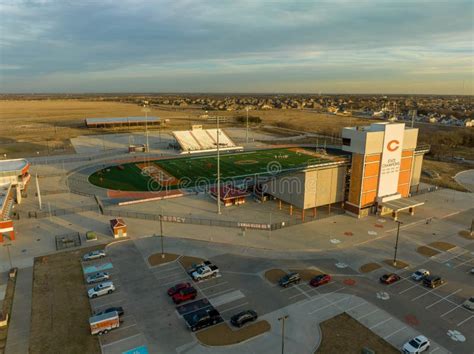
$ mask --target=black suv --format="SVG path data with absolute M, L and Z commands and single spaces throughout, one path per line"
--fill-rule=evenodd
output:
M 301 278 L 299 274 L 297 273 L 289 273 L 281 278 L 278 283 L 281 286 L 286 288 L 287 287 L 291 284 L 293 283 L 298 284 L 301 280 Z
M 440 276 L 432 275 L 425 278 L 424 278 L 423 282 L 424 286 L 430 287 L 431 288 L 435 288 L 443 284 L 444 282 L 444 281 Z
M 185 317 L 188 327 L 194 332 L 200 329 L 208 327 L 214 325 L 223 321 L 223 320 L 218 311 L 214 309 L 210 309 L 212 310 L 207 310 L 203 312 L 202 311 L 198 311 L 187 318 Z
M 231 321 L 230 319 L 231 324 L 237 327 L 242 327 L 245 323 L 255 321 L 258 317 L 257 313 L 255 311 L 251 310 L 248 310 L 241 312 L 231 317 Z

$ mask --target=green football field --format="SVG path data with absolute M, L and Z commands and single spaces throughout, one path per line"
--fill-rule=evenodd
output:
M 323 158 L 319 158 L 303 152 L 280 148 L 256 151 L 235 153 L 221 153 L 220 166 L 222 180 L 240 180 L 248 176 L 277 174 L 282 171 L 296 169 L 330 161 Z M 192 155 L 170 159 L 154 160 L 145 163 L 151 166 L 155 165 L 177 179 L 181 185 L 169 186 L 170 190 L 181 186 L 192 187 L 198 185 L 215 183 L 217 172 L 217 159 L 216 155 L 196 156 Z M 107 168 L 96 172 L 89 177 L 89 181 L 93 184 L 108 189 L 126 191 L 141 191 L 156 190 L 158 183 L 149 176 L 142 173 L 136 162 Z

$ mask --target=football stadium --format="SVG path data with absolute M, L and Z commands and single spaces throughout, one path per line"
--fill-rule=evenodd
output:
M 321 206 L 339 204 L 350 214 L 359 217 L 367 216 L 371 213 L 385 214 L 392 213 L 395 219 L 400 211 L 407 211 L 412 214 L 417 206 L 409 197 L 419 186 L 423 156 L 428 151 L 426 147 L 417 145 L 418 129 L 405 127 L 404 123 L 375 123 L 368 126 L 342 129 L 342 145 L 324 149 L 316 146 L 270 146 L 265 149 L 243 151 L 222 131 L 198 128 L 190 131 L 173 132 L 177 143 L 182 148 L 178 154 L 155 157 L 145 156 L 104 165 L 89 176 L 89 182 L 108 191 L 157 193 L 179 191 L 181 195 L 194 192 L 205 192 L 214 198 L 220 197 L 224 205 L 236 205 L 244 203 L 246 197 L 251 195 L 262 202 L 268 198 L 276 199 L 304 212 Z M 221 189 L 217 194 L 218 145 L 221 149 L 219 161 Z

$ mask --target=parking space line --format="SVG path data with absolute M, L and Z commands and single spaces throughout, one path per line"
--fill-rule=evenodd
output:
M 418 284 L 416 284 L 412 286 L 400 292 L 399 291 L 399 295 L 404 293 L 410 290 L 411 289 L 412 289 L 418 286 Z
M 407 328 L 408 327 L 404 326 L 402 327 L 388 335 L 384 337 L 385 340 L 394 335 Z
M 461 266 L 474 260 L 472 257 L 471 259 L 469 259 L 463 262 L 458 264 L 459 265 L 457 265 L 452 268 L 457 268 Z
M 120 342 L 122 342 L 131 338 L 133 338 L 142 335 L 142 333 L 141 332 L 134 335 L 124 338 L 118 340 L 113 342 L 102 345 L 101 343 L 101 347 L 104 348 L 108 346 L 116 344 Z M 115 333 L 117 331 L 116 329 Z M 119 328 L 120 330 L 120 327 Z
M 292 296 L 288 297 L 289 301 L 290 300 L 292 299 L 303 295 L 304 296 L 308 296 L 301 292 L 299 293 L 298 293 Z
M 360 304 L 355 306 L 354 306 L 349 309 L 346 310 L 346 312 L 348 312 L 357 308 L 363 305 L 368 304 L 368 302 L 364 301 Z
M 392 317 L 390 317 L 384 320 L 369 328 L 371 330 L 379 326 L 380 325 L 389 321 L 392 320 Z
M 474 315 L 471 315 L 471 316 L 462 321 L 457 324 L 457 326 L 460 326 L 471 319 L 474 318 Z
M 175 284 L 177 284 L 183 282 L 187 282 L 185 281 L 189 279 L 187 278 L 181 278 L 177 280 L 174 280 L 167 282 L 159 284 L 160 285 L 166 285 L 164 286 L 169 285 L 174 283 Z
M 243 303 L 239 305 L 234 306 L 230 308 L 220 311 L 219 311 L 221 314 L 229 311 L 235 310 L 235 309 L 249 304 L 250 303 L 246 302 L 244 303 Z
M 226 281 L 219 283 L 206 287 L 205 288 L 201 287 L 201 291 L 211 289 L 209 288 L 213 288 L 221 285 L 228 284 L 228 282 Z
M 159 281 L 163 279 L 165 279 L 178 276 L 179 275 L 181 275 L 181 272 L 174 274 L 170 274 L 163 277 L 156 277 L 155 275 L 155 279 Z
M 344 287 L 341 288 L 328 293 L 322 293 L 318 292 L 316 288 L 314 290 L 317 294 L 321 294 L 323 296 L 321 297 L 315 297 L 311 299 L 309 299 L 302 304 L 306 304 L 304 305 L 308 304 L 310 302 L 323 298 L 327 297 L 328 296 L 344 289 L 346 288 Z
M 226 293 L 231 292 L 235 290 L 234 288 L 230 288 L 213 294 L 207 295 L 205 294 L 203 290 L 201 290 L 201 294 L 202 293 L 207 297 L 210 299 L 214 298 L 215 297 Z
M 375 313 L 379 311 L 379 309 L 376 309 L 368 313 L 357 318 L 358 322 L 361 319 L 371 315 L 371 314 Z
M 334 305 L 340 302 L 342 302 L 352 297 L 352 295 L 347 297 L 334 302 L 331 302 L 327 305 L 323 307 L 318 308 L 308 313 L 310 315 L 324 309 Z
M 439 350 L 440 348 L 441 347 L 437 347 L 435 348 L 428 353 L 433 353 Z
M 175 267 L 173 268 L 168 269 L 164 269 L 154 268 L 156 269 L 152 270 L 152 273 L 162 273 L 170 271 L 177 271 L 182 269 L 179 267 Z
M 97 306 L 97 310 L 99 308 L 110 306 L 113 304 L 119 303 L 124 301 L 124 299 L 120 299 L 115 301 L 114 301 L 101 305 Z
M 427 291 L 424 293 L 412 299 L 411 301 L 414 301 L 428 294 L 433 292 L 433 291 L 438 289 L 447 284 L 445 283 L 444 283 L 439 286 L 428 291 Z M 435 295 L 439 296 L 438 294 L 434 293 Z M 448 299 L 447 301 L 449 301 Z
M 445 314 L 440 315 L 440 317 L 443 317 L 448 314 L 460 307 L 463 305 L 461 304 L 462 305 L 458 305 L 444 313 Z
M 461 289 L 459 289 L 455 291 L 448 295 L 444 297 L 443 297 L 437 301 L 425 307 L 425 309 L 427 309 L 435 305 L 440 302 L 445 300 L 449 297 L 463 290 Z

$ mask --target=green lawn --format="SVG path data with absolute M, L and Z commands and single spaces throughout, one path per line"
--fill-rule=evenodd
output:
M 271 149 L 267 150 L 238 153 L 221 153 L 221 176 L 223 180 L 232 178 L 241 179 L 247 176 L 262 175 L 267 175 L 273 172 L 284 171 L 330 161 L 287 149 Z M 189 182 L 188 187 L 200 184 L 210 184 L 215 183 L 216 176 L 217 160 L 216 155 L 208 156 L 188 156 L 171 159 L 150 161 L 181 181 L 185 179 Z M 97 171 L 89 177 L 89 181 L 95 185 L 109 189 L 127 191 L 147 191 L 151 182 L 150 177 L 142 174 L 140 169 L 133 163 L 123 164 L 123 171 L 114 166 L 104 170 Z

